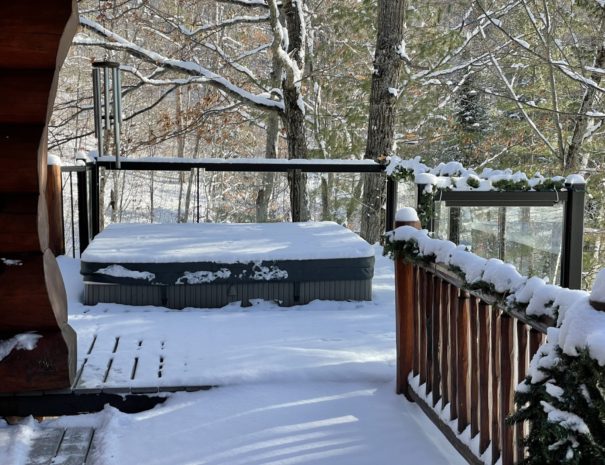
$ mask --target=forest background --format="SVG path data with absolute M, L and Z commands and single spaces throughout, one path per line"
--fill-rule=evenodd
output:
M 95 149 L 91 71 L 93 61 L 113 61 L 121 63 L 123 83 L 122 152 L 129 158 L 148 156 L 203 158 L 261 158 L 380 159 L 395 154 L 405 159 L 419 156 L 429 165 L 455 160 L 480 171 L 484 167 L 507 168 L 546 175 L 584 174 L 588 181 L 585 269 L 590 276 L 604 260 L 605 182 L 604 94 L 605 58 L 605 0 L 419 1 L 407 0 L 79 0 L 80 28 L 61 73 L 58 93 L 49 133 L 49 151 L 70 164 L 79 152 Z M 358 175 L 309 175 L 298 197 L 292 198 L 289 187 L 295 180 L 273 174 L 207 173 L 203 176 L 203 221 L 288 221 L 296 201 L 301 219 L 334 220 L 361 232 L 369 241 L 377 240 L 376 218 L 383 203 L 383 188 Z M 113 172 L 105 178 L 107 221 L 192 221 L 194 173 L 177 174 Z

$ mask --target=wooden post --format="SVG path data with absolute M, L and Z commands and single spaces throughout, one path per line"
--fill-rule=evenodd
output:
M 395 263 L 396 303 L 396 326 L 397 370 L 396 393 L 405 395 L 410 401 L 408 378 L 413 369 L 415 344 L 414 329 L 415 295 L 414 264 L 406 263 L 399 257 Z M 395 227 L 410 226 L 420 229 L 420 223 L 415 211 L 411 209 L 404 209 L 398 211 L 395 220 Z
M 61 168 L 60 164 L 49 164 L 48 167 L 46 191 L 46 200 L 48 209 L 49 229 L 49 242 L 48 246 L 55 256 L 61 255 L 65 254 L 63 225 L 62 212 L 62 181 Z

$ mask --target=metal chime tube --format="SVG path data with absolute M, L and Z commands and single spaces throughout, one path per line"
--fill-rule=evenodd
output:
M 110 109 L 109 104 L 110 100 L 109 85 L 109 76 L 108 69 L 105 65 L 103 68 L 104 93 L 103 106 L 104 110 L 105 128 L 107 130 L 111 129 L 111 124 L 109 116 L 110 114 Z
M 112 79 L 113 101 L 113 115 L 114 137 L 114 142 L 116 162 L 116 168 L 120 169 L 120 153 L 121 149 L 120 142 L 121 113 L 120 102 L 121 98 L 120 81 L 120 71 L 119 67 L 114 67 L 112 70 Z
M 100 70 L 98 67 L 94 67 L 92 72 L 93 82 L 93 94 L 94 110 L 95 130 L 95 134 L 97 138 L 97 143 L 98 157 L 103 156 L 104 152 L 104 130 L 101 100 L 102 102 L 101 79 Z

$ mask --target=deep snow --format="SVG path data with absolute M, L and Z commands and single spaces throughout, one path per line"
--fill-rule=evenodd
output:
M 0 425 L 0 456 L 7 465 L 20 465 L 24 463 L 32 432 L 40 428 L 56 426 L 94 426 L 96 444 L 92 465 L 192 465 L 196 464 L 257 465 L 323 464 L 327 465 L 464 464 L 463 460 L 415 405 L 394 394 L 395 357 L 393 264 L 377 250 L 373 302 L 314 302 L 309 305 L 284 309 L 266 302 L 258 302 L 251 309 L 232 306 L 217 310 L 168 311 L 152 307 L 139 308 L 108 304 L 86 307 L 77 301 L 82 290 L 78 261 L 60 258 L 69 298 L 70 323 L 78 333 L 80 358 L 84 357 L 91 334 L 163 340 L 172 357 L 188 357 L 192 364 L 187 372 L 173 372 L 174 380 L 220 384 L 219 388 L 206 392 L 174 394 L 162 405 L 143 413 L 127 415 L 109 407 L 97 414 L 61 418 L 39 424 L 30 419 L 18 426 Z

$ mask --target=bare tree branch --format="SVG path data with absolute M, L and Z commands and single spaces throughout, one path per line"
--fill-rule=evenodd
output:
M 87 29 L 109 41 L 96 41 L 86 38 L 76 37 L 73 44 L 88 46 L 95 46 L 107 49 L 127 52 L 132 56 L 161 67 L 182 73 L 197 78 L 196 83 L 204 83 L 225 91 L 229 95 L 246 104 L 264 111 L 283 111 L 283 103 L 272 99 L 267 96 L 254 94 L 235 85 L 223 77 L 209 70 L 194 62 L 177 60 L 168 58 L 156 52 L 143 48 L 112 32 L 88 18 L 80 17 L 80 24 Z

